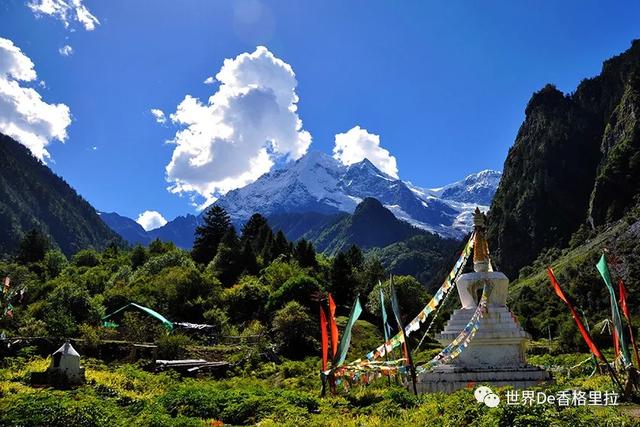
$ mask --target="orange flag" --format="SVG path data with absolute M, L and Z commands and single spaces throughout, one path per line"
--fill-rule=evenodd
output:
M 597 346 L 593 341 L 589 333 L 582 322 L 576 310 L 567 298 L 557 281 L 552 270 L 549 266 L 547 272 L 556 294 L 567 306 L 571 312 L 573 318 L 578 328 L 590 350 L 596 357 L 606 362 L 602 354 Z
M 330 293 L 328 294 L 329 306 L 329 321 L 331 333 L 332 349 L 332 358 L 334 358 L 337 352 L 339 340 L 339 335 L 337 326 L 335 318 L 336 305 Z
M 325 311 L 321 305 L 320 307 L 320 318 L 321 334 L 322 356 L 322 370 L 325 371 L 327 370 L 328 358 L 328 343 L 327 324 L 327 320 L 326 316 Z

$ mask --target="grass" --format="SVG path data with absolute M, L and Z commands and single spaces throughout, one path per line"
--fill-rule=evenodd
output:
M 638 412 L 638 406 L 607 407 L 501 406 L 491 409 L 475 401 L 472 390 L 463 390 L 450 394 L 435 393 L 416 397 L 399 387 L 388 388 L 385 380 L 379 380 L 368 386 L 355 386 L 347 393 L 340 390 L 337 396 L 319 397 L 319 361 L 313 357 L 303 361 L 286 361 L 279 365 L 268 363 L 236 372 L 232 378 L 217 380 L 208 378 L 184 379 L 174 374 L 145 372 L 135 365 L 127 364 L 108 366 L 97 360 L 85 360 L 87 384 L 74 390 L 62 391 L 28 386 L 29 372 L 44 370 L 49 363 L 45 358 L 5 360 L 0 373 L 0 426 L 70 425 L 91 426 L 97 425 L 184 426 L 214 425 L 219 421 L 227 425 L 296 426 L 401 426 L 408 425 L 461 426 L 557 426 L 640 425 L 632 415 Z M 556 372 L 556 384 L 546 387 L 549 392 L 576 388 L 582 390 L 613 390 L 612 382 L 603 375 L 588 376 L 589 370 L 576 369 L 570 377 L 560 371 Z M 573 366 L 589 356 L 584 354 L 530 356 L 532 362 L 556 368 Z M 505 389 L 497 391 L 504 396 Z

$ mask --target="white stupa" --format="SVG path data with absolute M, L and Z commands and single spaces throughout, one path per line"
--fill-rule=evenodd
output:
M 67 340 L 57 351 L 52 354 L 52 360 L 47 372 L 50 376 L 56 377 L 60 380 L 69 384 L 78 384 L 84 382 L 84 369 L 80 364 L 80 355 Z
M 484 285 L 487 281 L 494 285 L 487 304 L 487 312 L 481 320 L 479 328 L 469 345 L 460 355 L 449 364 L 440 366 L 433 370 L 418 376 L 418 392 L 444 391 L 449 392 L 478 384 L 485 384 L 496 386 L 510 385 L 520 389 L 550 380 L 550 374 L 542 369 L 526 364 L 525 345 L 530 338 L 517 321 L 506 305 L 509 280 L 503 273 L 492 271 L 488 254 L 488 247 L 485 237 L 485 216 L 477 208 L 474 217 L 475 238 L 474 249 L 474 272 L 462 274 L 456 282 L 459 297 L 462 307 L 454 311 L 443 331 L 435 336 L 444 347 L 454 340 L 467 324 L 476 310 Z

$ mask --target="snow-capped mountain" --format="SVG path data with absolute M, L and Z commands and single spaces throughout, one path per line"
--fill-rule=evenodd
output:
M 473 174 L 460 181 L 434 189 L 422 188 L 385 174 L 366 159 L 358 163 L 346 166 L 327 154 L 315 151 L 309 153 L 298 160 L 273 170 L 247 186 L 229 192 L 215 202 L 226 209 L 237 229 L 254 213 L 259 213 L 275 221 L 281 227 L 295 220 L 295 226 L 287 233 L 287 238 L 296 239 L 310 231 L 321 232 L 317 229 L 325 224 L 331 225 L 339 218 L 334 216 L 339 213 L 353 213 L 359 203 L 369 197 L 377 199 L 398 218 L 422 229 L 436 233 L 444 237 L 461 238 L 472 229 L 472 212 L 478 206 L 482 210 L 487 210 L 501 176 L 501 172 L 488 170 Z M 171 220 L 164 226 L 146 233 L 143 237 L 138 236 L 140 229 L 136 229 L 136 239 L 126 239 L 133 243 L 159 238 L 172 241 L 180 247 L 190 248 L 195 228 L 201 221 L 201 216 L 188 215 Z M 112 229 L 124 236 L 131 231 L 122 221 L 105 214 L 103 218 Z
M 472 216 L 474 210 L 478 206 L 483 212 L 488 210 L 501 178 L 502 172 L 493 170 L 485 170 L 469 175 L 462 180 L 437 188 L 427 189 L 416 186 L 409 182 L 405 183 L 419 199 L 427 202 L 438 200 L 457 212 L 453 222 L 450 226 L 445 225 L 444 230 L 430 227 L 430 224 L 421 224 L 409 217 L 401 218 L 419 227 L 431 230 L 445 236 L 458 237 L 471 230 L 473 225 Z M 452 232 L 447 232 L 446 228 L 450 228 Z M 402 214 L 395 213 L 399 218 Z
M 311 152 L 300 159 L 262 176 L 257 181 L 242 188 L 231 191 L 215 202 L 225 208 L 236 224 L 247 220 L 253 213 L 258 212 L 268 217 L 276 214 L 310 212 L 328 214 L 343 212 L 352 213 L 357 205 L 365 198 L 372 197 L 378 200 L 398 217 L 420 228 L 437 233 L 445 237 L 462 238 L 471 228 L 471 213 L 477 205 L 482 209 L 487 209 L 499 181 L 501 173 L 489 170 L 468 176 L 463 180 L 435 189 L 424 189 L 385 174 L 366 159 L 358 163 L 347 166 L 343 165 L 332 157 L 320 152 Z

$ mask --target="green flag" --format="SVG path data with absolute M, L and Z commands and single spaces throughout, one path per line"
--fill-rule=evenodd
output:
M 355 323 L 359 317 L 362 312 L 362 308 L 358 296 L 356 299 L 351 311 L 345 330 L 343 333 L 342 338 L 339 344 L 337 354 L 338 354 L 338 358 L 335 366 L 341 366 L 344 362 L 346 358 L 347 353 L 351 338 L 351 331 Z
M 620 314 L 614 288 L 611 279 L 610 274 L 606 260 L 605 255 L 603 254 L 596 266 L 605 283 L 610 295 L 612 319 L 615 329 L 615 333 L 617 334 L 621 349 L 621 355 L 625 366 L 629 366 L 631 363 L 631 359 L 624 336 Z
M 389 337 L 390 327 L 388 323 L 386 310 L 385 306 L 383 289 L 381 284 L 379 281 L 380 296 L 381 314 L 382 312 L 383 327 L 385 342 L 389 341 Z

